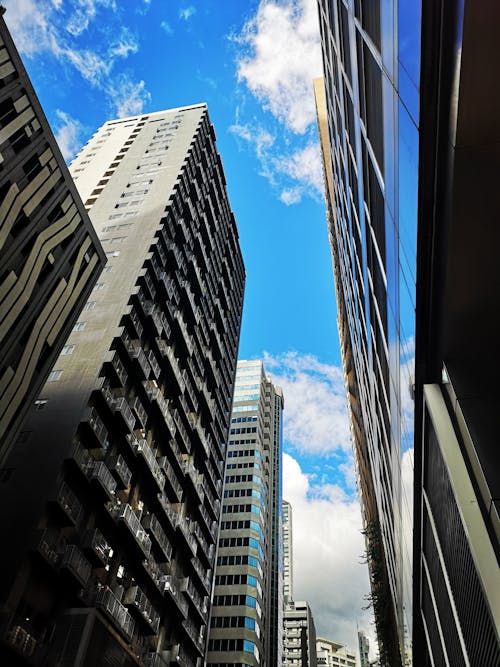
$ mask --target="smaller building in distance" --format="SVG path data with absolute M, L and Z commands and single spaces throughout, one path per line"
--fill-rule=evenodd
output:
M 29 78 L 2 16 L 5 9 L 0 6 L 0 466 L 4 466 L 3 475 L 8 476 L 10 472 L 5 463 L 8 452 L 16 441 L 21 424 L 43 385 L 104 265 L 105 256 L 61 154 Z
M 285 634 L 284 649 L 284 661 L 283 663 L 285 667 L 316 667 L 317 663 L 316 648 L 316 632 L 312 613 L 308 602 L 304 601 L 291 601 L 285 604 L 284 621 L 284 630 Z
M 360 667 L 370 667 L 369 656 L 369 639 L 363 631 L 358 631 L 358 643 L 360 659 Z
M 355 652 L 344 645 L 325 638 L 318 637 L 316 641 L 317 661 L 318 667 L 358 667 L 359 664 Z

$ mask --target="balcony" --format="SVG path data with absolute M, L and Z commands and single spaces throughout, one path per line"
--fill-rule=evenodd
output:
M 159 521 L 153 514 L 148 514 L 143 520 L 143 525 L 150 533 L 167 561 L 170 561 L 172 556 L 173 548 Z
M 180 435 L 183 442 L 185 451 L 190 452 L 191 450 L 191 442 L 188 435 L 187 431 L 183 423 L 179 412 L 175 409 L 173 412 L 173 416 L 177 429 L 177 431 Z
M 216 539 L 217 529 L 217 522 L 212 519 L 209 514 L 206 508 L 203 504 L 200 504 L 198 509 L 199 509 L 200 514 L 204 521 L 204 523 L 208 530 L 211 536 L 214 540 Z
M 192 521 L 185 517 L 179 515 L 177 526 L 180 533 L 183 537 L 193 556 L 195 556 L 197 551 L 197 543 L 195 538 L 191 531 L 191 526 L 197 526 L 196 522 Z
M 145 439 L 135 440 L 132 446 L 137 456 L 141 456 L 145 462 L 155 481 L 160 491 L 163 491 L 165 484 L 165 478 L 161 469 L 156 459 L 156 457 L 153 451 Z
M 169 402 L 164 397 L 160 389 L 156 385 L 151 382 L 145 382 L 144 385 L 145 390 L 150 400 L 156 402 L 157 406 L 161 413 L 172 437 L 176 434 L 176 426 L 169 409 Z
M 188 610 L 188 603 L 180 591 L 178 579 L 172 575 L 165 575 L 162 580 L 164 593 L 169 595 L 170 598 L 175 604 L 183 616 L 186 617 Z
M 167 653 L 169 652 L 163 651 L 164 656 L 158 653 L 147 653 L 144 660 L 145 667 L 169 667 L 171 663 Z
M 76 526 L 83 516 L 83 506 L 66 482 L 62 482 L 58 489 L 55 502 L 62 511 L 70 524 Z
M 22 659 L 22 664 L 26 664 L 36 667 L 46 664 L 45 660 L 48 647 L 40 638 L 40 634 L 25 618 L 3 612 L 0 617 L 0 639 L 3 644 L 7 646 Z
M 128 377 L 128 375 L 124 365 L 117 351 L 114 353 L 108 363 L 109 368 L 122 387 L 125 387 Z
M 126 591 L 123 601 L 125 604 L 135 611 L 139 618 L 143 620 L 148 628 L 152 631 L 153 635 L 158 633 L 160 620 L 160 616 L 142 590 L 137 586 L 133 586 Z
M 67 545 L 62 555 L 61 564 L 61 569 L 67 569 L 84 588 L 86 586 L 90 578 L 92 571 L 91 565 L 77 546 L 73 545 Z
M 141 424 L 143 428 L 145 428 L 148 420 L 148 416 L 147 412 L 142 403 L 139 397 L 135 397 L 132 403 L 132 408 Z
M 117 488 L 117 484 L 108 468 L 104 462 L 100 461 L 94 463 L 92 466 L 88 468 L 88 477 L 90 481 L 95 481 L 104 492 L 109 500 L 113 497 Z
M 136 361 L 137 368 L 142 379 L 149 379 L 151 372 L 151 368 L 148 361 L 146 356 L 142 348 L 135 347 L 129 351 L 132 359 Z
M 125 397 L 120 398 L 116 399 L 114 406 L 114 411 L 121 419 L 127 431 L 133 431 L 135 426 L 136 419 Z
M 198 551 L 198 555 L 203 555 L 206 563 L 210 569 L 213 564 L 213 558 L 215 550 L 215 544 L 209 544 L 203 535 L 200 527 L 196 523 L 194 528 L 193 533 L 196 537 L 201 548 L 202 549 Z
M 187 635 L 190 639 L 200 654 L 204 653 L 205 644 L 202 632 L 195 624 L 192 620 L 188 618 L 182 623 L 182 627 L 183 627 Z
M 193 350 L 193 346 L 189 332 L 186 324 L 183 317 L 182 312 L 178 307 L 175 312 L 175 320 L 176 320 L 187 350 L 189 355 L 191 355 Z
M 145 555 L 149 557 L 151 550 L 151 541 L 144 529 L 137 515 L 130 505 L 119 503 L 116 504 L 108 503 L 107 508 L 111 515 L 117 522 L 121 522 L 125 525 L 137 544 Z
M 88 530 L 84 535 L 82 545 L 84 551 L 92 560 L 96 564 L 104 566 L 107 565 L 112 554 L 112 548 L 99 529 L 95 528 L 92 530 Z
M 132 640 L 135 626 L 134 621 L 124 606 L 119 601 L 110 589 L 106 587 L 97 591 L 95 603 L 97 608 L 102 609 L 118 630 L 127 638 L 129 642 Z
M 187 598 L 190 600 L 194 608 L 199 615 L 201 620 L 205 622 L 207 617 L 208 609 L 207 597 L 200 595 L 190 578 L 188 577 L 182 580 L 180 588 L 185 593 Z
M 139 339 L 142 337 L 143 331 L 143 326 L 140 320 L 139 314 L 137 312 L 133 307 L 129 313 L 129 317 L 132 324 Z
M 116 481 L 117 481 L 119 488 L 125 489 L 129 486 L 132 476 L 132 474 L 124 459 L 122 455 L 115 455 L 107 461 L 109 469 L 113 472 Z
M 166 356 L 168 360 L 176 381 L 178 385 L 180 393 L 184 391 L 185 386 L 181 371 L 179 367 L 179 363 L 177 357 L 175 357 L 174 352 L 172 347 L 168 347 L 167 350 Z
M 147 302 L 145 309 L 145 313 L 150 319 L 153 325 L 156 335 L 161 335 L 163 330 L 163 324 L 161 316 L 159 311 L 155 305 L 151 302 Z
M 162 457 L 157 460 L 164 474 L 166 480 L 177 501 L 180 501 L 182 496 L 182 486 L 177 477 L 172 466 L 167 457 Z
M 183 471 L 185 475 L 189 480 L 197 496 L 200 503 L 203 503 L 204 499 L 204 494 L 202 482 L 202 478 L 199 472 L 195 467 L 191 461 L 184 461 Z
M 80 427 L 88 440 L 91 448 L 106 448 L 108 445 L 108 431 L 99 415 L 94 407 L 88 409 L 84 417 L 81 422 Z
M 152 369 L 153 373 L 157 380 L 158 379 L 159 379 L 161 372 L 161 368 L 156 358 L 156 356 L 152 350 L 150 350 L 147 358 L 150 365 Z
M 53 567 L 58 567 L 61 556 L 61 553 L 63 549 L 63 541 L 61 532 L 59 529 L 49 528 L 38 533 L 35 549 L 44 559 L 48 563 Z
M 212 574 L 211 569 L 205 570 L 202 565 L 198 558 L 195 557 L 191 559 L 191 563 L 199 581 L 200 581 L 209 596 L 211 592 Z

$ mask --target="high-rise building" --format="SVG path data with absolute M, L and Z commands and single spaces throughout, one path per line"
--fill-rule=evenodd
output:
M 244 272 L 235 220 L 227 198 L 224 175 L 206 105 L 202 104 L 106 122 L 73 161 L 71 170 L 108 257 L 107 267 L 86 303 L 9 460 L 14 474 L 0 489 L 3 529 L 10 539 L 3 544 L 0 592 L 2 602 L 1 649 L 6 664 L 48 656 L 49 664 L 93 665 L 200 666 L 204 660 L 228 426 L 244 291 Z
M 284 620 L 284 652 L 283 663 L 284 667 L 316 667 L 317 663 L 316 642 L 316 634 L 313 616 L 308 602 L 304 601 L 290 601 L 285 603 Z
M 292 516 L 292 509 L 289 501 L 283 500 L 282 510 L 283 520 L 283 569 L 284 573 L 283 578 L 283 595 L 285 603 L 289 601 L 293 600 L 293 539 Z
M 5 464 L 9 450 L 16 440 L 24 417 L 35 400 L 66 340 L 104 265 L 105 257 L 16 48 L 10 35 L 2 15 L 5 10 L 0 6 L 0 310 L 0 473 L 3 480 L 13 473 Z
M 361 631 L 358 631 L 358 643 L 360 659 L 360 667 L 370 667 L 369 654 L 369 640 L 365 633 Z
M 498 173 L 498 95 L 492 63 L 499 61 L 497 29 L 500 13 L 497 3 L 451 2 L 329 2 L 318 0 L 325 77 L 323 90 L 317 85 L 317 103 L 326 178 L 329 228 L 335 274 L 341 344 L 364 517 L 368 561 L 381 665 L 497 665 L 500 612 L 498 608 L 498 480 L 492 403 L 498 402 L 497 366 L 477 362 L 477 349 L 490 350 L 499 333 L 498 228 L 491 222 L 500 205 L 493 174 Z
M 317 663 L 318 667 L 358 667 L 358 663 L 355 652 L 344 645 L 322 637 L 317 637 L 316 641 L 317 659 Z M 365 667 L 369 667 L 368 662 Z
M 261 361 L 238 361 L 228 446 L 223 502 L 207 664 L 212 667 L 231 664 L 272 667 L 281 654 L 282 636 L 282 623 L 278 606 L 282 597 L 273 593 L 273 581 L 279 582 L 278 563 L 273 554 L 272 542 L 277 524 L 279 529 L 281 498 L 278 492 L 281 488 L 281 438 L 283 399 L 282 391 L 267 378 Z M 277 490 L 279 505 L 273 501 L 273 489 Z

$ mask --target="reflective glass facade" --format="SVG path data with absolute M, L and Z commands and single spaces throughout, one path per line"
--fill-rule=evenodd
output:
M 344 365 L 349 381 L 358 464 L 365 515 L 369 561 L 382 560 L 385 572 L 375 581 L 376 566 L 371 568 L 374 608 L 384 608 L 377 625 L 380 643 L 392 665 L 411 661 L 412 593 L 411 565 L 412 545 L 413 408 L 409 389 L 413 372 L 418 168 L 418 129 L 420 41 L 420 6 L 418 2 L 318 1 L 324 63 L 328 136 L 322 147 L 330 176 L 330 229 L 336 276 Z

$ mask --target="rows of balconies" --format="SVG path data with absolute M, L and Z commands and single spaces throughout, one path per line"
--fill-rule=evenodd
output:
M 217 523 L 209 514 L 204 504 L 200 504 L 198 508 L 201 515 L 210 534 L 215 541 L 217 532 Z
M 83 516 L 83 506 L 66 482 L 62 482 L 57 490 L 56 499 L 57 505 L 61 508 L 69 522 L 73 525 L 77 525 Z
M 150 350 L 148 353 L 147 358 L 152 370 L 154 375 L 156 379 L 160 379 L 159 378 L 161 374 L 161 369 L 160 365 L 157 360 L 156 356 L 153 350 Z
M 186 517 L 178 515 L 177 527 L 179 531 L 184 538 L 185 542 L 189 548 L 193 556 L 195 556 L 197 552 L 197 543 L 191 530 L 193 526 L 197 526 L 196 522 L 194 522 Z
M 106 447 L 108 443 L 108 431 L 99 415 L 94 407 L 90 407 L 87 411 L 81 423 L 81 427 L 85 435 L 89 437 L 90 441 L 94 447 Z
M 129 317 L 133 325 L 137 335 L 137 337 L 139 340 L 142 336 L 144 329 L 142 324 L 140 320 L 140 317 L 136 310 L 132 307 L 130 314 L 129 312 Z
M 125 397 L 120 397 L 115 400 L 113 408 L 115 413 L 120 417 L 124 425 L 126 430 L 130 431 L 134 431 L 136 419 L 128 402 Z
M 205 644 L 203 634 L 203 628 L 200 630 L 193 621 L 188 617 L 182 624 L 183 627 L 186 633 L 193 643 L 199 653 L 202 654 L 204 653 Z
M 181 394 L 184 391 L 185 385 L 181 370 L 179 366 L 178 360 L 175 356 L 174 351 L 172 347 L 167 348 L 166 356 L 169 362 L 179 388 Z
M 192 581 L 188 576 L 181 583 L 181 590 L 186 593 L 186 595 L 200 616 L 203 621 L 205 622 L 208 611 L 207 596 L 201 596 L 194 585 Z
M 145 429 L 148 419 L 148 415 L 146 410 L 139 397 L 135 397 L 133 401 L 131 406 L 135 414 L 143 427 Z
M 123 601 L 126 606 L 128 606 L 138 614 L 146 623 L 154 635 L 158 633 L 160 620 L 160 616 L 147 597 L 141 589 L 136 585 L 129 588 L 126 592 Z
M 210 568 L 212 565 L 212 561 L 215 549 L 215 544 L 209 544 L 205 538 L 199 525 L 195 523 L 193 530 L 193 535 L 195 535 L 201 548 L 201 552 L 204 556 L 206 561 Z
M 118 522 L 122 522 L 126 526 L 138 545 L 146 556 L 149 556 L 151 549 L 151 541 L 148 535 L 142 525 L 139 518 L 136 513 L 128 503 L 108 503 L 106 506 L 112 517 Z
M 112 355 L 108 363 L 108 365 L 113 374 L 120 383 L 122 387 L 125 387 L 128 377 L 128 375 L 124 365 L 117 351 L 115 351 Z
M 115 494 L 117 484 L 110 471 L 104 462 L 100 461 L 95 461 L 89 468 L 87 474 L 89 480 L 97 483 L 110 500 Z
M 156 385 L 151 382 L 144 382 L 143 384 L 146 392 L 150 400 L 156 402 L 159 409 L 172 436 L 174 436 L 176 432 L 176 426 L 169 408 L 169 402 L 164 397 L 160 389 Z
M 40 635 L 24 616 L 10 615 L 4 612 L 0 616 L 0 640 L 22 658 L 23 664 L 27 664 L 36 666 L 44 664 L 47 645 L 40 639 Z
M 184 448 L 187 452 L 191 452 L 191 442 L 186 429 L 183 423 L 179 412 L 175 408 L 173 411 L 173 416 L 177 429 L 177 431 L 180 435 L 184 444 Z
M 202 476 L 194 465 L 191 461 L 184 461 L 183 470 L 184 474 L 190 481 L 198 497 L 199 502 L 203 503 L 204 498 L 204 494 L 202 480 L 203 482 Z
M 187 350 L 189 355 L 191 355 L 193 350 L 193 345 L 189 331 L 187 326 L 184 320 L 182 310 L 176 307 L 174 315 L 176 321 L 183 338 L 185 346 Z
M 134 633 L 135 623 L 126 608 L 121 603 L 110 589 L 106 587 L 98 590 L 96 594 L 95 601 L 96 607 L 103 610 L 116 627 L 122 632 L 129 641 L 131 641 Z
M 156 516 L 152 514 L 148 514 L 143 520 L 143 524 L 153 537 L 166 558 L 169 562 L 172 556 L 173 548 L 166 534 Z

